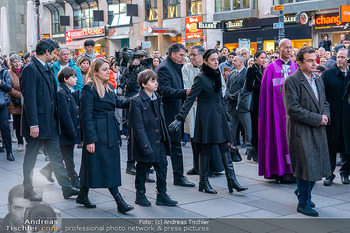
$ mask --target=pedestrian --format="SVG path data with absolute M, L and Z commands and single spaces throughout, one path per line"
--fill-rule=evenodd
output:
M 7 160 L 11 161 L 15 161 L 15 157 L 13 156 L 12 149 L 12 141 L 10 128 L 9 121 L 9 110 L 10 98 L 8 93 L 12 90 L 12 87 L 11 78 L 8 70 L 0 66 L 0 128 L 3 142 L 3 146 L 5 147 L 7 155 Z
M 228 56 L 230 52 L 230 51 L 227 47 L 223 47 L 220 52 L 219 60 L 220 64 L 226 62 L 228 60 Z
M 21 99 L 22 97 L 20 85 L 20 74 L 22 67 L 22 63 L 19 54 L 15 54 L 10 57 L 10 64 L 11 68 L 10 68 L 9 72 L 11 79 L 12 85 L 12 89 L 9 93 L 11 101 L 10 105 L 9 106 L 9 114 L 12 114 L 14 122 L 14 127 L 16 131 L 16 136 L 18 144 L 17 150 L 18 152 L 23 151 L 24 151 L 24 143 L 23 138 L 20 131 L 21 129 L 21 116 L 22 106 Z
M 332 175 L 327 178 L 324 182 L 325 186 L 331 186 L 336 175 L 334 173 L 336 165 L 336 153 L 343 153 L 341 167 L 339 171 L 341 178 L 342 184 L 350 184 L 349 176 L 350 172 L 350 124 L 349 120 L 350 112 L 350 104 L 344 96 L 346 95 L 346 89 L 350 82 L 350 77 L 349 66 L 347 63 L 348 56 L 347 55 L 347 49 L 343 48 L 338 51 L 337 56 L 336 64 L 334 67 L 323 72 L 321 76 L 324 82 L 327 102 L 330 104 L 330 112 L 332 120 L 331 124 L 327 126 L 327 131 L 329 155 Z
M 294 62 L 290 61 L 293 49 L 291 40 L 285 38 L 280 41 L 278 48 L 280 54 L 280 58 L 276 59 L 275 62 L 269 64 L 264 71 L 261 84 L 259 104 L 258 151 L 259 175 L 269 179 L 274 179 L 277 184 L 291 179 L 290 175 L 292 174 L 291 166 L 289 156 L 288 146 L 286 134 L 286 113 L 283 101 L 282 93 L 284 80 L 291 74 L 297 70 L 297 66 Z
M 136 175 L 135 179 L 136 197 L 135 203 L 142 206 L 150 206 L 151 204 L 145 195 L 146 191 L 145 183 L 149 169 L 153 166 L 155 170 L 157 179 L 157 196 L 156 205 L 176 206 L 177 202 L 170 199 L 166 192 L 167 160 L 167 155 L 171 153 L 170 148 L 171 146 L 163 109 L 161 102 L 161 98 L 156 92 L 158 88 L 158 76 L 153 70 L 146 70 L 139 73 L 137 81 L 140 87 L 141 87 L 138 94 L 132 98 L 130 105 L 130 116 L 131 132 L 133 155 L 136 162 Z
M 234 68 L 233 64 L 233 60 L 236 55 L 236 53 L 232 52 L 230 53 L 229 53 L 227 61 L 222 63 L 219 65 L 219 69 L 224 79 L 225 81 L 228 75 Z
M 332 46 L 332 42 L 329 40 L 329 36 L 327 34 L 323 34 L 321 37 L 322 40 L 320 41 L 319 45 L 318 49 L 319 48 L 323 47 L 325 50 L 326 51 L 331 51 L 330 48 Z
M 76 76 L 77 80 L 77 84 L 73 87 L 75 91 L 76 90 L 81 91 L 81 90 L 83 86 L 83 80 L 81 75 L 81 71 L 74 60 L 72 59 L 70 59 L 70 51 L 65 47 L 61 47 L 59 50 L 59 55 L 58 53 L 59 60 L 52 65 L 53 70 L 57 81 L 57 85 L 59 85 L 59 82 L 57 77 L 60 70 L 66 67 L 70 67 L 74 69 L 75 70 L 77 74 Z
M 89 58 L 91 63 L 92 63 L 92 62 L 95 58 L 97 55 L 94 50 L 95 48 L 95 41 L 90 39 L 89 39 L 84 42 L 84 46 L 85 52 L 84 50 L 83 56 L 85 56 Z
M 61 152 L 59 146 L 59 121 L 56 80 L 53 71 L 46 63 L 53 61 L 52 60 L 58 47 L 58 42 L 50 38 L 43 38 L 37 43 L 36 50 L 36 55 L 31 60 L 23 69 L 20 76 L 22 94 L 24 98 L 24 105 L 22 109 L 22 134 L 25 138 L 27 144 L 23 162 L 24 190 L 24 198 L 34 201 L 41 201 L 42 199 L 33 189 L 32 183 L 33 181 L 33 171 L 38 153 L 42 144 L 48 152 L 56 178 L 62 187 L 63 195 L 65 199 L 78 194 L 80 191 L 72 186 L 66 170 L 64 166 Z
M 87 76 L 88 81 L 83 88 L 81 95 L 81 123 L 83 131 L 84 142 L 82 156 L 82 161 L 80 171 L 81 187 L 80 192 L 76 200 L 77 204 L 82 204 L 88 208 L 96 208 L 95 204 L 91 203 L 88 197 L 88 192 L 90 188 L 107 188 L 115 200 L 118 206 L 118 212 L 125 213 L 135 208 L 126 203 L 119 192 L 118 188 L 121 184 L 120 147 L 121 141 L 119 125 L 114 112 L 116 107 L 120 108 L 129 106 L 129 101 L 120 99 L 115 93 L 111 84 L 108 83 L 110 72 L 109 62 L 102 58 L 96 58 L 92 63 Z
M 327 60 L 324 64 L 327 68 L 328 69 L 333 68 L 336 64 L 337 58 L 337 54 L 340 49 L 345 48 L 345 46 L 341 45 L 337 45 L 339 46 L 335 46 L 332 50 L 332 56 L 328 59 Z
M 287 115 L 287 135 L 290 157 L 293 173 L 297 181 L 297 188 L 295 191 L 298 197 L 299 202 L 297 207 L 297 211 L 306 215 L 318 217 L 319 213 L 311 208 L 315 207 L 315 203 L 311 201 L 311 193 L 315 183 L 318 180 L 322 180 L 322 177 L 328 177 L 331 173 L 329 159 L 326 133 L 325 128 L 330 122 L 330 107 L 326 99 L 323 81 L 314 73 L 317 65 L 317 59 L 315 51 L 312 47 L 302 47 L 297 55 L 297 64 L 299 68 L 284 81 L 283 98 Z
M 251 141 L 252 147 L 248 152 L 247 160 L 253 159 L 256 163 L 258 160 L 258 130 L 259 108 L 259 101 L 261 84 L 263 73 L 265 68 L 266 60 L 266 52 L 262 50 L 257 50 L 254 55 L 254 59 L 255 63 L 253 64 L 251 68 L 248 68 L 246 78 L 246 90 L 252 93 L 252 109 L 251 113 L 252 127 L 252 137 Z
M 175 43 L 170 45 L 167 58 L 157 67 L 155 71 L 158 75 L 159 79 L 159 92 L 163 97 L 163 104 L 166 122 L 168 126 L 173 121 L 175 116 L 180 112 L 181 108 L 182 102 L 187 96 L 190 90 L 191 89 L 184 89 L 183 80 L 181 70 L 182 69 L 186 54 L 186 49 L 184 45 Z M 183 175 L 184 173 L 183 156 L 181 146 L 182 130 L 169 133 L 172 147 L 171 148 L 171 157 L 173 172 L 174 185 L 189 187 L 193 187 L 196 185 L 191 182 Z
M 152 70 L 155 70 L 158 65 L 159 65 L 161 61 L 160 58 L 156 57 L 154 57 L 152 61 Z
M 326 67 L 322 65 L 318 65 L 316 68 L 315 74 L 316 73 L 320 78 L 322 74 L 326 69 L 327 71 L 327 67 Z
M 190 92 L 181 109 L 180 113 L 175 116 L 175 120 L 169 126 L 169 130 L 173 132 L 178 130 L 184 122 L 188 113 L 196 99 L 198 103 L 195 126 L 194 138 L 194 142 L 200 143 L 202 148 L 199 159 L 199 172 L 200 176 L 199 187 L 199 191 L 204 191 L 207 193 L 215 194 L 217 193 L 211 186 L 208 179 L 210 157 L 211 157 L 214 145 L 218 145 L 221 153 L 221 157 L 227 179 L 228 189 L 231 194 L 235 188 L 238 192 L 248 189 L 239 184 L 236 177 L 228 144 L 231 138 L 228 122 L 229 118 L 225 108 L 222 93 L 221 75 L 218 67 L 219 61 L 217 52 L 213 49 L 208 49 L 203 55 L 204 62 L 201 68 L 201 73 L 197 75 Z

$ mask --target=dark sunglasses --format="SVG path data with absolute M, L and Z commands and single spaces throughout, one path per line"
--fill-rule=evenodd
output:
M 280 57 L 275 56 L 271 56 L 272 59 L 278 59 Z

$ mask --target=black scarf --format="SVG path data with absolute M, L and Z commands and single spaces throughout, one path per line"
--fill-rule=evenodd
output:
M 208 77 L 214 81 L 214 88 L 215 92 L 219 92 L 221 88 L 222 85 L 221 80 L 221 75 L 219 69 L 214 70 L 204 63 L 203 64 L 201 68 L 201 71 Z

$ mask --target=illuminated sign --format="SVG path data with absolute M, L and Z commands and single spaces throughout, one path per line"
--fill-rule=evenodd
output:
M 217 22 L 198 22 L 197 24 L 197 28 L 200 29 L 220 29 L 222 28 L 222 24 Z
M 348 5 L 341 5 L 339 8 L 340 21 L 343 22 L 350 22 L 350 6 Z
M 274 7 L 273 5 L 273 10 L 276 11 L 283 11 L 284 9 L 284 5 L 275 5 Z
M 151 21 L 158 20 L 158 10 L 153 8 L 151 8 L 150 10 L 149 8 L 149 13 L 148 20 Z
M 340 25 L 343 23 L 340 20 L 340 16 L 338 15 L 332 16 L 328 16 L 320 15 L 322 16 L 317 16 L 315 20 L 315 24 L 318 25 L 326 25 L 333 24 Z
M 198 2 L 192 2 L 190 6 L 190 9 L 191 15 L 201 15 L 202 13 L 202 2 L 200 1 L 196 1 Z
M 229 21 L 225 23 L 225 28 L 229 30 L 229 29 L 233 29 L 242 27 L 243 25 L 243 20 L 240 20 L 236 21 Z
M 197 26 L 198 23 L 202 22 L 202 16 L 197 16 L 193 17 L 186 17 L 185 20 L 185 32 L 186 36 L 185 39 L 198 39 L 202 38 L 202 29 L 198 29 Z
M 86 37 L 103 36 L 105 35 L 105 29 L 103 28 L 93 28 L 89 29 L 83 29 L 68 31 L 66 33 L 66 43 L 68 43 L 72 42 L 73 39 L 83 38 Z
M 175 6 L 168 6 L 168 13 L 167 17 L 168 16 L 167 18 L 172 18 L 179 17 L 180 10 L 179 5 Z

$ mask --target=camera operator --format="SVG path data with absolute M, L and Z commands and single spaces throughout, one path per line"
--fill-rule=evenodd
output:
M 140 87 L 137 82 L 137 78 L 139 73 L 147 68 L 147 64 L 142 62 L 145 58 L 147 54 L 145 51 L 139 51 L 133 55 L 135 56 L 130 63 L 129 61 L 128 67 L 125 71 L 123 77 L 125 84 L 125 98 L 129 98 L 137 94 L 138 94 Z M 126 172 L 127 174 L 134 175 L 136 174 L 136 169 L 135 162 L 133 158 L 131 146 L 131 137 L 130 132 L 131 130 L 129 122 L 129 109 L 126 109 L 126 114 L 128 133 L 127 150 L 128 158 Z M 156 182 L 147 176 L 147 182 Z

